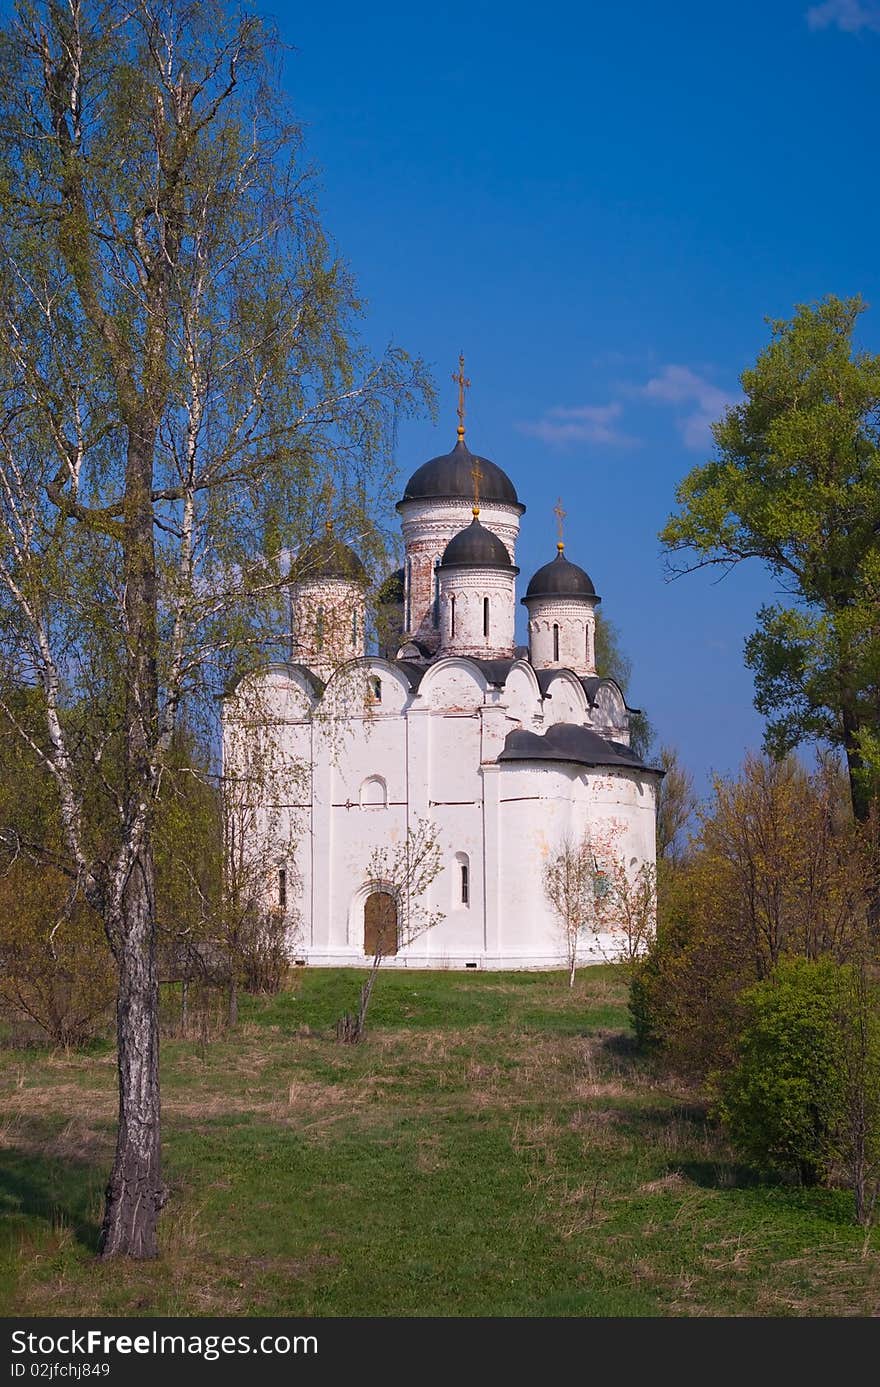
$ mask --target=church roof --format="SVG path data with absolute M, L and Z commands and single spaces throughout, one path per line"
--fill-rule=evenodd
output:
M 480 523 L 476 515 L 470 525 L 453 537 L 444 550 L 440 567 L 478 567 L 501 568 L 519 572 L 511 562 L 507 548 L 499 537 Z
M 433 458 L 421 465 L 412 475 L 407 483 L 399 506 L 409 501 L 431 499 L 471 499 L 474 494 L 474 468 L 479 466 L 479 495 L 482 501 L 500 503 L 516 506 L 522 513 L 525 509 L 519 501 L 513 483 L 501 468 L 488 459 L 471 453 L 463 439 L 459 439 L 454 448 L 447 454 Z
M 368 577 L 362 561 L 353 549 L 335 536 L 329 528 L 327 532 L 300 552 L 292 562 L 290 580 L 295 585 L 322 579 L 345 579 L 366 587 Z
M 563 551 L 560 547 L 554 560 L 540 568 L 533 576 L 529 583 L 523 603 L 527 603 L 532 599 L 548 597 L 587 598 L 598 600 L 594 585 L 588 574 L 582 568 L 566 559 Z
M 512 731 L 506 737 L 504 747 L 498 757 L 498 761 L 551 761 L 595 767 L 602 766 L 640 769 L 660 773 L 655 768 L 647 767 L 631 749 L 623 744 L 606 739 L 590 729 L 576 724 L 558 723 L 553 725 L 542 735 L 523 730 Z

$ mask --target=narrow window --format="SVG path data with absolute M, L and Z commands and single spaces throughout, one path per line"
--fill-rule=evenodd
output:
M 463 852 L 455 853 L 454 863 L 458 870 L 452 878 L 452 907 L 468 907 L 470 903 L 470 866 L 468 854 Z
M 324 637 L 325 615 L 323 606 L 319 606 L 316 615 L 315 640 L 316 651 L 320 652 L 323 649 Z
M 373 702 L 381 703 L 382 699 L 382 684 L 381 679 L 377 676 L 370 676 L 369 683 L 370 695 Z
M 407 559 L 405 570 L 405 631 L 409 634 L 411 627 L 411 587 L 412 565 L 411 559 Z
M 440 562 L 440 558 L 434 559 L 433 578 L 433 612 L 432 619 L 434 627 L 439 627 L 440 580 L 439 574 Z
M 353 610 L 352 615 L 352 621 L 351 638 L 352 648 L 356 650 L 358 635 L 357 610 Z
M 282 868 L 278 870 L 277 890 L 278 898 L 278 906 L 281 911 L 286 911 L 287 905 L 287 874 L 286 869 Z
M 484 638 L 488 638 L 489 632 L 489 598 L 485 596 L 483 603 L 483 630 Z
M 590 662 L 590 635 L 589 626 L 585 626 L 585 660 L 588 666 Z
M 451 594 L 450 601 L 450 635 L 453 639 L 455 635 L 455 596 Z
M 553 658 L 554 662 L 559 662 L 559 628 L 558 624 L 553 624 Z

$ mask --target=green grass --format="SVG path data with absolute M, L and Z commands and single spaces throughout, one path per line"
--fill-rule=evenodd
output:
M 273 999 L 244 999 L 239 1030 L 213 1039 L 166 1039 L 163 1045 L 164 1159 L 172 1198 L 163 1217 L 163 1257 L 155 1264 L 102 1266 L 93 1259 L 102 1193 L 112 1152 L 115 1074 L 112 1051 L 100 1045 L 81 1055 L 5 1049 L 0 1077 L 0 1312 L 44 1315 L 111 1314 L 624 1316 L 876 1314 L 880 1308 L 880 1239 L 854 1227 L 848 1193 L 767 1185 L 732 1160 L 697 1096 L 653 1077 L 633 1053 L 627 1030 L 625 978 L 613 968 L 582 971 L 572 994 L 561 974 L 383 973 L 377 982 L 367 1043 L 353 1050 L 334 1043 L 334 1019 L 356 1001 L 360 976 L 349 971 L 295 970 L 288 989 Z

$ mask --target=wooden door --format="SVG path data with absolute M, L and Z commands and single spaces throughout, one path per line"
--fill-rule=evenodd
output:
M 364 954 L 373 958 L 379 951 L 384 956 L 396 954 L 398 946 L 398 933 L 396 904 L 393 896 L 386 892 L 376 890 L 366 899 L 364 911 Z

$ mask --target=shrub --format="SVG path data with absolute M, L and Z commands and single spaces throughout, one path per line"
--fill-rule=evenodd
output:
M 736 1065 L 719 1082 L 718 1111 L 737 1149 L 764 1170 L 781 1172 L 795 1170 L 804 1184 L 813 1184 L 828 1177 L 846 1125 L 847 1085 L 844 1039 L 846 1018 L 842 1014 L 853 969 L 827 958 L 814 961 L 796 957 L 779 963 L 769 978 L 745 991 L 740 998 L 744 1016 Z
M 115 992 L 112 960 L 100 920 L 81 900 L 68 903 L 69 882 L 56 870 L 17 860 L 0 878 L 0 999 L 7 1009 L 36 1023 L 53 1044 L 65 1046 L 82 1045 L 106 1027 Z

